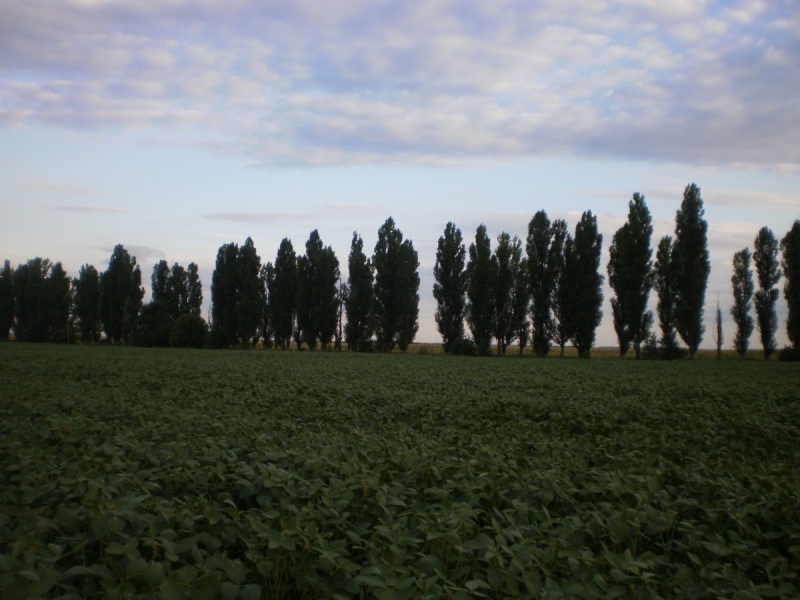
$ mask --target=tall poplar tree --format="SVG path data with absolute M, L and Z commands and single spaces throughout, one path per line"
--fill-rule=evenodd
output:
M 313 351 L 318 340 L 325 350 L 335 332 L 337 321 L 337 285 L 339 277 L 338 260 L 330 246 L 325 248 L 316 228 L 310 235 L 306 245 L 306 254 L 298 258 L 298 325 L 303 340 Z
M 553 276 L 550 251 L 553 235 L 549 220 L 545 211 L 541 210 L 536 213 L 528 225 L 528 233 L 526 242 L 531 296 L 532 344 L 534 352 L 541 357 L 545 357 L 549 351 L 553 334 L 552 302 L 553 298 Z
M 764 359 L 768 359 L 774 352 L 777 346 L 775 338 L 778 327 L 778 320 L 776 306 L 779 295 L 777 287 L 781 277 L 778 258 L 779 244 L 772 231 L 767 227 L 762 227 L 755 238 L 753 258 L 758 282 L 758 288 L 754 295 L 754 302 L 756 314 L 756 320 L 762 346 Z
M 288 349 L 292 339 L 297 308 L 298 273 L 297 258 L 291 242 L 288 238 L 284 238 L 280 244 L 274 265 L 274 278 L 269 292 L 271 316 L 276 344 L 283 349 Z
M 345 300 L 345 312 L 346 316 L 345 335 L 349 350 L 353 351 L 366 349 L 373 334 L 374 278 L 372 262 L 365 254 L 363 250 L 363 239 L 354 231 L 351 243 L 351 247 L 348 259 L 348 293 Z
M 79 322 L 79 329 L 81 342 L 94 343 L 99 342 L 101 329 L 100 312 L 100 275 L 94 266 L 85 263 L 80 269 L 78 277 L 74 280 L 73 285 L 75 291 L 74 308 L 75 315 Z
M 734 348 L 740 356 L 744 356 L 748 349 L 750 337 L 754 329 L 754 322 L 750 313 L 754 288 L 751 266 L 751 253 L 747 247 L 733 254 L 733 273 L 731 279 L 734 302 L 730 312 L 736 326 L 736 332 L 734 338 Z
M 674 263 L 672 259 L 673 251 L 673 237 L 665 236 L 660 240 L 657 250 L 653 273 L 653 286 L 658 296 L 657 313 L 661 335 L 659 345 L 664 358 L 676 358 L 680 352 L 677 339 L 675 315 L 675 302 L 677 279 Z
M 528 319 L 530 305 L 529 274 L 527 263 L 527 259 L 522 256 L 522 242 L 515 236 L 512 240 L 511 267 L 513 283 L 511 305 L 512 310 L 511 317 L 511 330 L 518 343 L 519 352 L 520 356 L 530 340 L 530 327 Z
M 256 250 L 253 240 L 249 236 L 239 250 L 237 260 L 236 277 L 237 291 L 236 314 L 236 326 L 237 338 L 246 349 L 251 343 L 255 345 L 257 339 L 261 310 L 261 287 L 260 280 L 261 260 Z
M 14 272 L 14 282 L 16 313 L 15 339 L 24 342 L 46 342 L 50 334 L 49 309 L 49 301 L 50 297 L 47 280 L 52 264 L 49 259 L 37 257 L 19 265 Z
M 400 244 L 398 259 L 398 272 L 396 292 L 398 299 L 396 306 L 399 310 L 398 317 L 397 346 L 402 352 L 406 352 L 408 348 L 415 338 L 419 328 L 419 293 L 420 278 L 418 272 L 419 265 L 418 254 L 414 248 L 411 240 L 406 239 Z
M 508 233 L 502 232 L 497 239 L 497 244 L 492 259 L 495 280 L 494 289 L 494 311 L 495 315 L 493 333 L 496 340 L 499 355 L 505 355 L 507 346 L 515 339 L 516 328 L 514 321 L 514 313 L 513 296 L 515 280 L 515 272 L 512 264 L 515 246 L 519 251 L 521 247 L 517 238 L 512 239 Z
M 10 336 L 10 332 L 14 322 L 15 316 L 14 283 L 14 270 L 11 266 L 9 260 L 5 260 L 0 276 L 0 341 L 7 341 Z
M 710 270 L 710 265 L 707 238 L 707 222 L 703 219 L 704 209 L 699 187 L 692 183 L 685 188 L 683 201 L 676 215 L 675 238 L 672 258 L 676 280 L 675 293 L 675 321 L 676 329 L 681 338 L 688 347 L 690 358 L 693 358 L 702 340 L 705 329 L 703 321 L 705 294 Z
M 437 328 L 442 337 L 445 352 L 449 352 L 454 341 L 464 337 L 464 317 L 466 305 L 466 274 L 465 270 L 466 250 L 460 229 L 452 222 L 448 222 L 442 235 L 438 241 L 434 271 L 434 278 L 433 295 L 437 302 L 435 317 Z
M 781 242 L 782 260 L 783 273 L 785 277 L 784 295 L 788 306 L 788 315 L 786 324 L 787 334 L 794 350 L 800 349 L 800 218 L 794 224 Z
M 602 249 L 602 236 L 598 231 L 596 217 L 589 211 L 585 211 L 575 229 L 573 249 L 566 257 L 565 269 L 574 279 L 576 288 L 580 290 L 578 309 L 572 316 L 574 324 L 572 339 L 580 357 L 588 359 L 595 340 L 596 330 L 602 320 L 602 285 L 604 278 L 599 272 Z
M 653 231 L 651 216 L 643 195 L 636 192 L 629 204 L 628 221 L 614 234 L 609 251 L 610 256 L 607 268 L 609 283 L 615 294 L 611 301 L 614 328 L 617 336 L 621 356 L 625 355 L 632 344 L 637 361 L 641 356 L 641 344 L 647 339 L 654 316 L 646 309 L 652 284 L 652 258 L 651 238 Z
M 475 242 L 469 245 L 469 262 L 466 269 L 467 277 L 467 302 L 466 319 L 479 354 L 488 355 L 490 350 L 495 319 L 495 304 L 494 289 L 496 285 L 496 273 L 492 258 L 491 243 L 486 230 L 486 226 L 482 224 L 476 230 Z
M 560 357 L 564 356 L 566 343 L 571 339 L 575 324 L 570 320 L 570 315 L 576 311 L 571 306 L 578 301 L 580 291 L 574 288 L 574 281 L 565 270 L 567 254 L 572 251 L 574 243 L 566 221 L 562 219 L 557 219 L 551 224 L 552 240 L 549 255 L 549 267 L 552 279 L 552 294 L 551 298 L 553 319 L 553 339 L 560 348 Z
M 184 312 L 192 315 L 201 316 L 203 297 L 202 283 L 199 276 L 198 266 L 195 262 L 190 262 L 187 269 L 187 285 L 186 306 Z
M 71 279 L 63 268 L 61 262 L 57 262 L 52 266 L 48 279 L 50 335 L 48 341 L 59 343 L 66 343 L 74 341 L 74 333 L 72 329 L 71 316 L 73 311 L 74 293 Z
M 123 342 L 128 339 L 142 305 L 144 290 L 141 284 L 141 272 L 134 256 L 131 256 L 122 244 L 118 244 L 113 250 L 107 270 L 101 274 L 101 311 L 106 337 L 113 343 Z
M 375 269 L 374 290 L 374 304 L 377 347 L 384 352 L 390 352 L 397 344 L 403 352 L 413 340 L 418 329 L 419 277 L 417 269 L 419 265 L 417 253 L 410 240 L 403 240 L 402 232 L 397 228 L 393 219 L 389 217 L 378 231 L 378 238 L 372 260 Z
M 223 244 L 218 250 L 211 285 L 212 304 L 211 308 L 213 337 L 219 341 L 219 345 L 225 347 L 236 346 L 238 339 L 238 317 L 237 312 L 238 290 L 238 261 L 239 249 L 236 243 Z

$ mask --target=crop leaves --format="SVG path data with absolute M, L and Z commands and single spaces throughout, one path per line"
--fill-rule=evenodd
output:
M 227 353 L 36 346 L 0 344 L 0 587 L 1 597 L 327 598 L 666 597 L 716 596 L 797 597 L 800 566 L 800 485 L 798 369 L 790 363 L 713 362 L 669 363 L 495 360 L 478 361 L 444 356 L 397 356 L 262 352 Z

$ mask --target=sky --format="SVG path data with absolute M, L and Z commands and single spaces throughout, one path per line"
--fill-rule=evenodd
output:
M 718 300 L 723 310 L 727 348 L 733 344 L 730 277 L 733 253 L 751 244 L 761 226 L 769 226 L 780 240 L 800 216 L 800 5 L 795 1 L 605 0 L 428 0 L 419 3 L 384 0 L 137 0 L 3 0 L 0 4 L 0 257 L 16 265 L 38 256 L 61 262 L 72 276 L 87 262 L 104 271 L 114 246 L 121 242 L 140 263 L 146 289 L 156 261 L 199 264 L 207 314 L 216 252 L 221 245 L 252 238 L 263 262 L 274 260 L 281 238 L 289 237 L 300 254 L 313 228 L 336 251 L 344 276 L 353 231 L 362 236 L 366 250 L 374 248 L 379 228 L 390 215 L 420 254 L 420 341 L 439 342 L 434 320 L 433 271 L 437 241 L 451 220 L 469 242 L 482 222 L 493 240 L 503 231 L 524 239 L 531 216 L 543 208 L 551 219 L 565 218 L 573 230 L 583 211 L 592 210 L 603 235 L 603 275 L 613 234 L 624 223 L 632 193 L 644 194 L 654 220 L 653 246 L 673 229 L 685 185 L 697 183 L 705 205 L 712 268 L 707 290 L 705 347 L 714 347 L 711 331 Z M 607 285 L 597 345 L 615 345 Z M 785 303 L 781 294 L 779 344 L 785 343 Z

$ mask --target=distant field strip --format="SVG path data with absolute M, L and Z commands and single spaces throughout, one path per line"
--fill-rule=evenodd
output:
M 4 600 L 33 597 L 208 598 L 608 598 L 705 597 L 799 597 L 800 588 L 800 364 L 752 361 L 643 362 L 612 360 L 536 359 L 261 351 L 188 351 L 3 344 L 0 350 L 0 595 Z

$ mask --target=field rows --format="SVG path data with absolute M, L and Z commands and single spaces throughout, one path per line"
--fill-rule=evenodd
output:
M 49 597 L 281 598 L 714 597 L 795 597 L 800 595 L 800 409 L 798 364 L 727 361 L 661 362 L 493 359 L 282 352 L 204 352 L 4 345 L 0 347 L 0 592 L 4 598 Z

